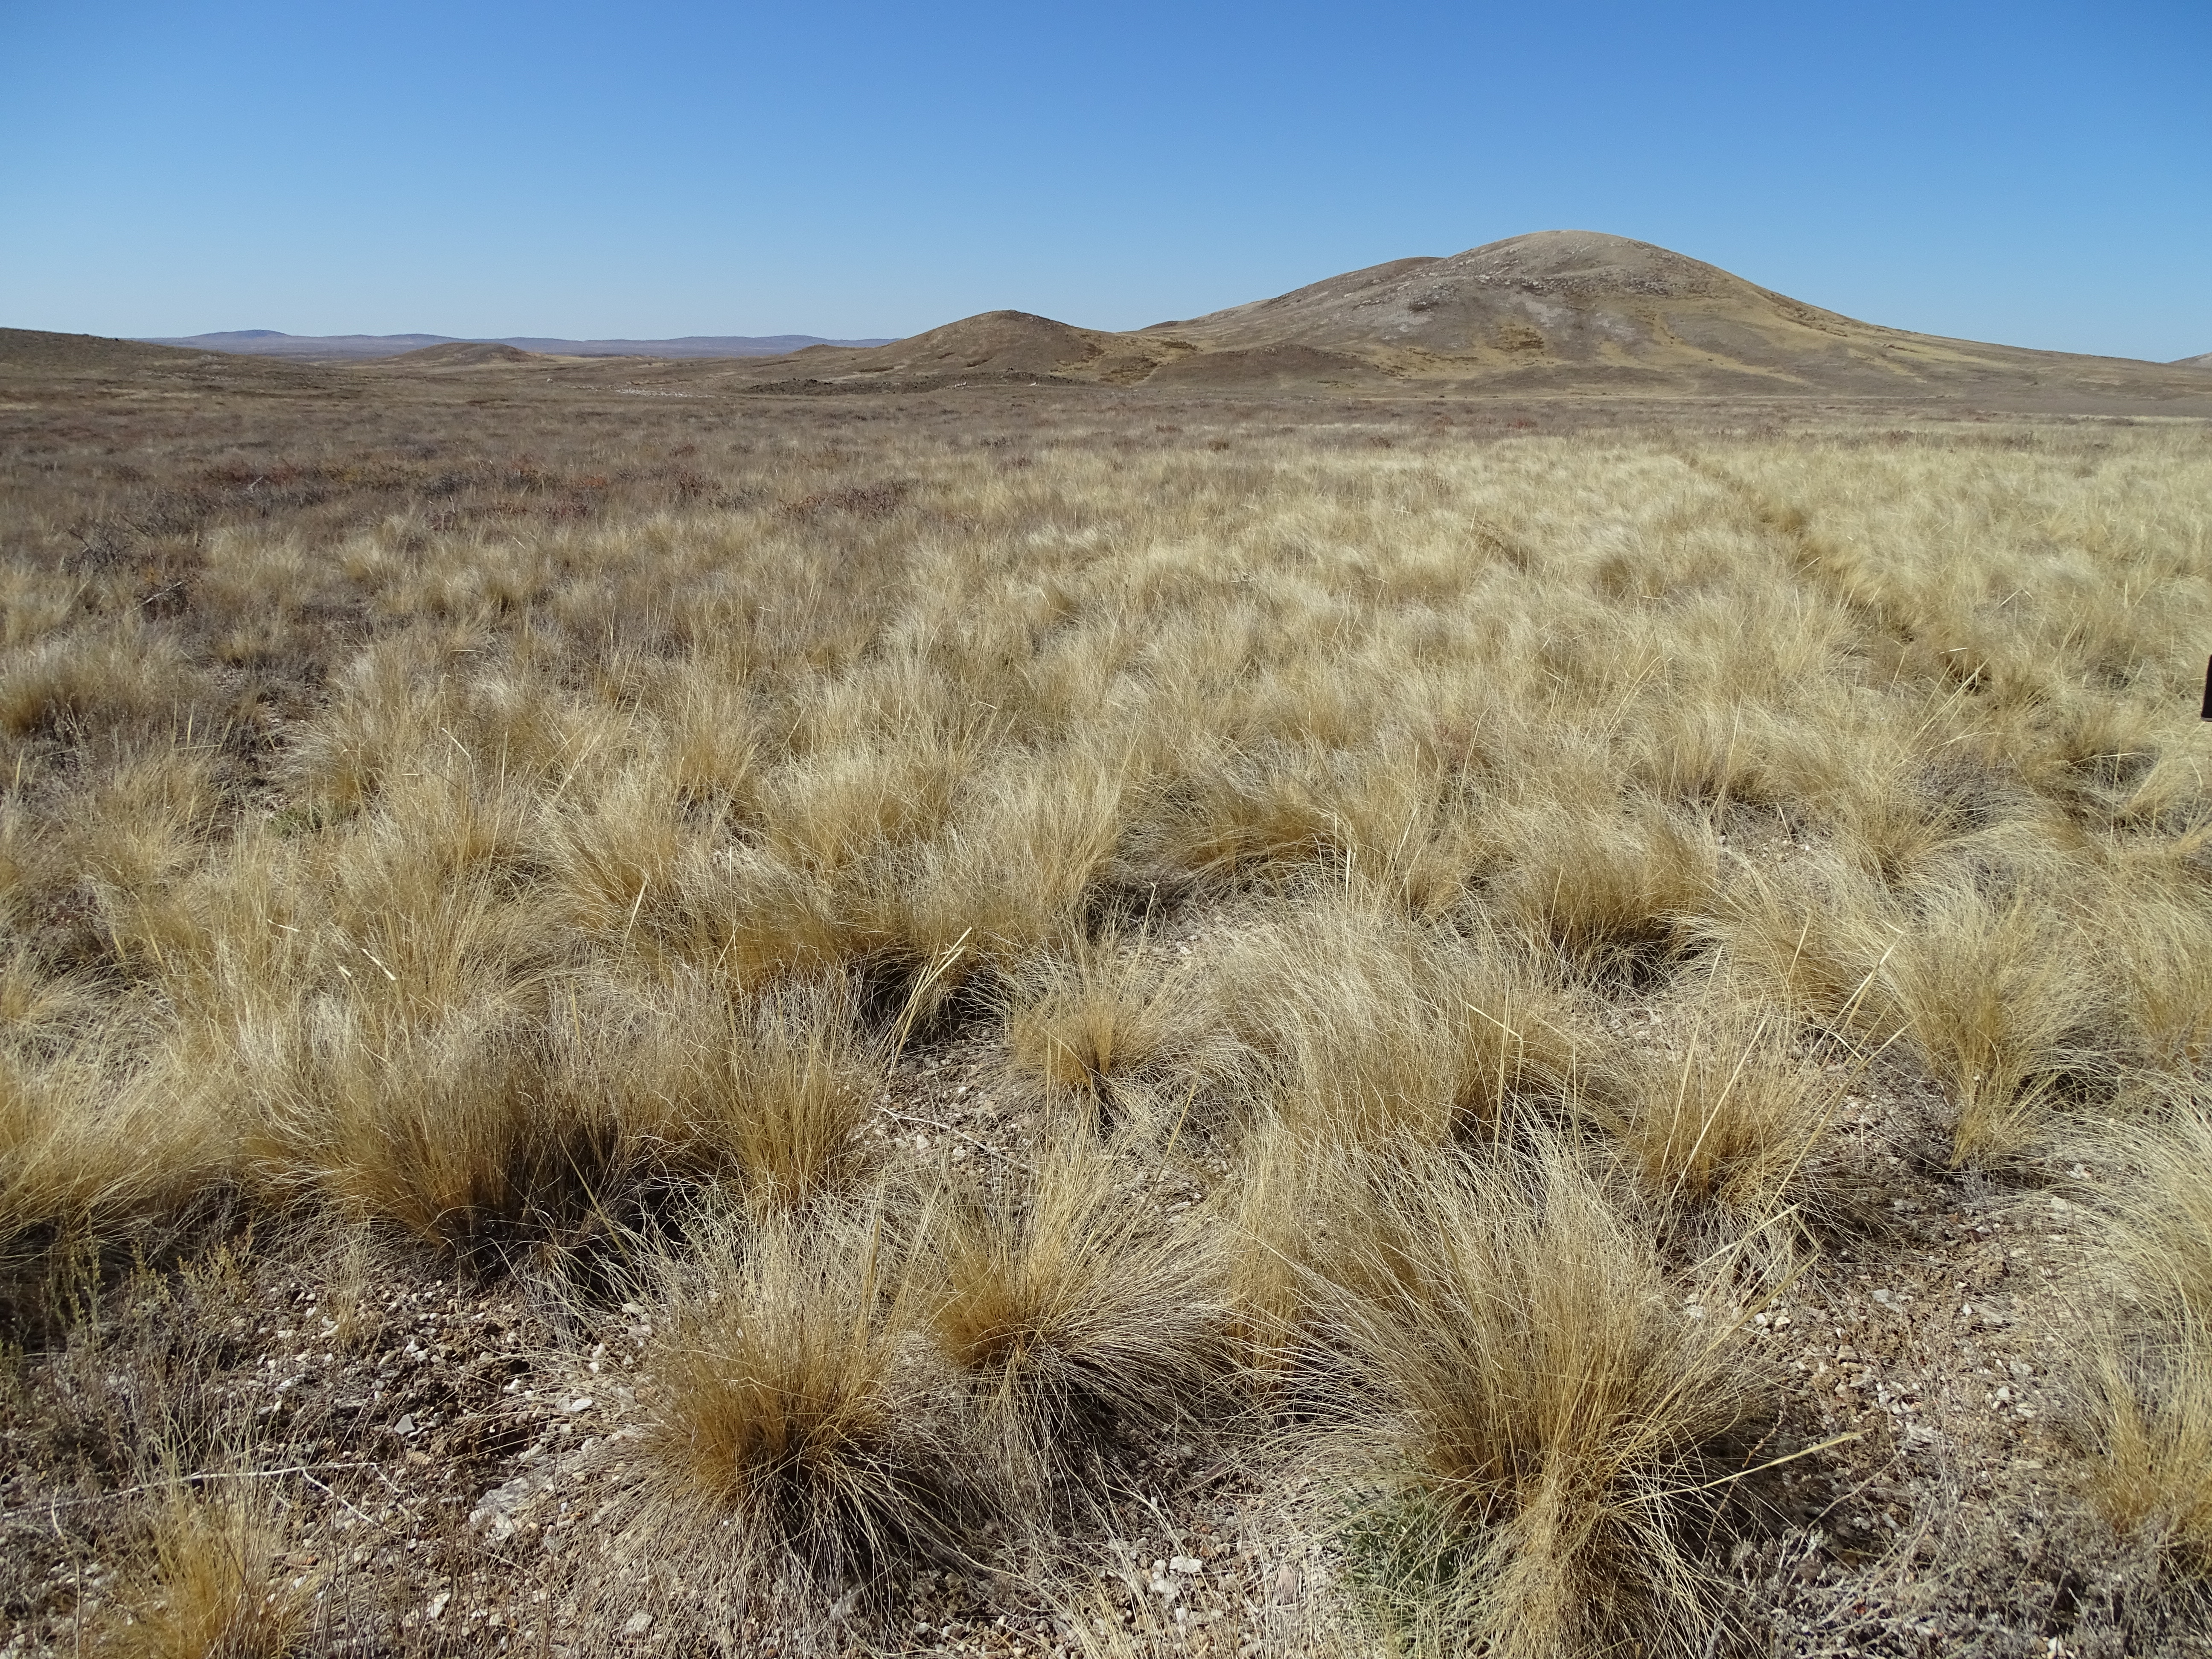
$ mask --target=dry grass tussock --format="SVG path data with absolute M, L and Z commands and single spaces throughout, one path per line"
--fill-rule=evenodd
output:
M 1430 929 L 1359 891 L 1340 896 L 1324 891 L 1303 902 L 1262 911 L 1224 949 L 1212 993 L 1251 1058 L 1245 1080 L 1246 1107 L 1282 1131 L 1319 1145 L 1411 1135 L 1432 1145 L 1494 1142 L 1518 1110 L 1555 1108 L 1581 1093 L 1592 1038 L 1583 1013 L 1543 957 L 1492 934 Z
M 1669 1208 L 1711 1206 L 1744 1224 L 1765 1224 L 1788 1205 L 1802 1203 L 1819 1214 L 1844 1196 L 1819 1191 L 1822 1150 L 1857 1066 L 1823 1066 L 1791 1049 L 1792 1025 L 1786 1008 L 1749 1008 L 1717 995 L 1717 980 L 1685 1012 L 1677 1036 L 1679 1050 L 1649 1055 L 1632 1068 L 1622 1091 L 1597 1107 L 1647 1193 Z
M 1777 1371 L 1737 1319 L 1826 1273 L 1952 1273 L 1867 1222 L 1994 1203 L 2154 1122 L 2100 1271 L 2130 1288 L 2068 1479 L 2203 1570 L 2210 1307 L 2183 1269 L 2203 1256 L 2202 1097 L 2212 1036 L 2212 751 L 2195 708 L 2212 620 L 2212 447 L 2186 424 L 1537 429 L 1449 405 L 1082 404 L 801 400 L 722 409 L 336 402 L 191 416 L 82 407 L 0 462 L 0 1291 L 28 1390 L 70 1340 L 64 1271 L 184 1273 L 226 1229 L 318 1223 L 562 1309 L 559 1340 L 434 1419 L 456 1482 L 498 1487 L 568 1385 L 623 1297 L 639 1309 L 641 1449 L 621 1477 L 547 1454 L 701 1594 L 769 1596 L 821 1646 L 893 1644 L 919 1573 L 992 1571 L 1005 1615 L 1082 1606 L 1108 1537 L 1230 1575 L 1273 1571 L 1295 1511 L 1311 1642 L 1560 1654 L 1700 1645 L 1730 1552 L 1762 1548 L 1735 1473 L 1819 1435 L 1841 1336 Z M 139 1651 L 314 1648 L 264 1591 L 264 1516 L 198 1488 L 121 1531 L 143 1571 L 79 1622 Z M 1211 1626 L 1145 1581 L 1053 1644 L 1237 1652 L 1230 1592 Z M 455 1528 L 455 1555 L 557 1623 L 572 1589 Z M 368 1391 L 313 1454 L 387 1465 L 407 1442 Z M 147 1481 L 83 1472 L 85 1552 L 112 1490 Z M 76 1591 L 23 1591 L 59 1642 Z M 447 1639 L 422 1619 L 386 1632 L 396 1651 Z
M 2119 1527 L 2147 1536 L 2159 1549 L 2198 1572 L 2212 1569 L 2212 1119 L 2201 1092 L 2179 1103 L 2170 1121 L 2134 1136 L 2126 1165 L 2136 1180 L 2118 1200 L 2104 1267 L 2122 1294 L 2115 1319 L 2081 1366 L 2081 1426 L 2092 1447 L 2094 1497 Z
M 879 1206 L 799 1214 L 777 1209 L 751 1224 L 708 1225 L 683 1257 L 668 1260 L 656 1300 L 667 1312 L 650 1371 L 665 1402 L 650 1443 L 671 1499 L 682 1507 L 736 1516 L 732 1547 L 760 1552 L 769 1571 L 794 1570 L 841 1590 L 915 1556 L 942 1559 L 957 1553 L 975 1495 L 951 1437 L 905 1352 L 919 1334 L 922 1310 L 900 1258 L 903 1245 Z
M 1094 940 L 1077 939 L 1066 952 L 1032 957 L 1013 977 L 1006 1022 L 1009 1061 L 1018 1077 L 1046 1094 L 1091 1102 L 1110 1115 L 1137 1109 L 1172 1078 L 1205 1087 L 1233 1069 L 1240 1054 L 1206 1018 L 1188 968 L 1164 961 L 1141 935 L 1126 941 L 1109 929 Z
M 1220 1235 L 1194 1217 L 1164 1218 L 1141 1199 L 1143 1171 L 1073 1133 L 1045 1146 L 1031 1179 L 1012 1190 L 955 1205 L 934 1220 L 927 1250 L 935 1267 L 930 1325 L 937 1343 L 965 1379 L 982 1439 L 1013 1491 L 1036 1491 L 1038 1501 L 1089 1497 L 1079 1483 L 1122 1449 L 1142 1446 L 1198 1408 L 1225 1367 Z
M 317 1578 L 312 1571 L 287 1571 L 283 1529 L 266 1503 L 250 1491 L 203 1497 L 179 1486 L 166 1494 L 154 1522 L 149 1568 L 141 1581 L 125 1586 L 117 1612 L 95 1638 L 91 1650 L 109 1659 L 276 1659 L 294 1652 L 312 1621 Z
M 1326 1316 L 1339 1349 L 1352 1357 L 1353 1399 L 1386 1401 L 1380 1458 L 1395 1478 L 1367 1516 L 1370 1583 L 1422 1649 L 1550 1656 L 1601 1650 L 1636 1630 L 1646 1649 L 1703 1652 L 1715 1614 L 1697 1559 L 1715 1496 L 1755 1466 L 1773 1383 L 1739 1333 L 1744 1319 L 1717 1292 L 1695 1321 L 1682 1317 L 1683 1297 L 1644 1239 L 1558 1143 L 1541 1140 L 1528 1152 L 1454 1169 L 1401 1151 L 1361 1159 L 1352 1177 L 1371 1219 L 1361 1237 L 1329 1258 Z M 1465 1558 L 1454 1571 L 1417 1580 L 1452 1553 Z

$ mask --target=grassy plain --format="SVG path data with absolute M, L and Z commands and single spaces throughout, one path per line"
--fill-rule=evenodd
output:
M 2212 744 L 2196 714 L 2212 617 L 2212 434 L 2203 422 L 1957 418 L 1904 410 L 1218 398 L 995 389 L 904 397 L 652 396 L 370 370 L 210 370 L 202 381 L 46 366 L 0 386 L 0 1295 L 9 1344 L 0 1398 L 0 1650 L 132 1653 L 1826 1653 L 2202 1652 L 2212 1534 Z

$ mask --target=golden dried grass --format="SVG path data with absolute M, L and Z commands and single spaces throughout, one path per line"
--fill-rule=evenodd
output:
M 313 1616 L 319 1574 L 286 1568 L 284 1530 L 270 1505 L 254 1493 L 250 1480 L 228 1491 L 204 1496 L 180 1484 L 167 1492 L 154 1512 L 148 1561 L 123 1583 L 120 1607 L 99 1622 L 91 1650 L 106 1659 L 282 1659 L 296 1650 Z
M 1690 1521 L 1702 1498 L 1737 1474 L 1772 1382 L 1740 1340 L 1722 1297 L 1692 1317 L 1648 1243 L 1558 1143 L 1540 1142 L 1519 1155 L 1466 1164 L 1399 1152 L 1373 1156 L 1362 1170 L 1370 1223 L 1325 1270 L 1337 1286 L 1327 1314 L 1339 1351 L 1352 1356 L 1358 1391 L 1345 1409 L 1373 1422 L 1401 1484 L 1395 1502 L 1430 1505 L 1466 1544 L 1468 1563 L 1419 1613 L 1431 1639 L 1499 1654 L 1560 1655 L 1597 1651 L 1632 1638 L 1668 1651 L 1698 1652 L 1716 1616 Z
M 1008 1060 L 1014 1075 L 1052 1095 L 1087 1097 L 1109 1103 L 1117 1094 L 1175 1066 L 1187 1073 L 1204 1067 L 1200 1048 L 1208 1036 L 1194 1013 L 1188 967 L 1169 965 L 1142 933 L 1127 940 L 1109 932 L 1095 939 L 1076 939 L 1067 954 L 1033 957 L 1013 974 L 1006 1024 Z
M 769 1210 L 707 1223 L 682 1257 L 663 1259 L 658 1298 L 664 1312 L 647 1367 L 659 1401 L 648 1444 L 662 1499 L 687 1512 L 737 1517 L 736 1545 L 767 1579 L 792 1571 L 832 1587 L 831 1596 L 922 1558 L 951 1558 L 961 1545 L 976 1500 L 960 1441 L 908 1354 L 926 1312 L 902 1243 L 880 1205 Z
M 1849 1079 L 1793 1051 L 1794 1024 L 1782 1010 L 1753 1012 L 1711 988 L 1677 1016 L 1678 1027 L 1666 1035 L 1667 1052 L 1647 1054 L 1630 1066 L 1631 1080 L 1597 1108 L 1646 1189 L 1663 1205 L 1692 1209 L 1709 1206 L 1754 1226 L 1771 1219 L 1789 1203 L 1805 1201 L 1814 1211 L 1826 1207 L 1808 1191 L 1814 1161 L 1841 1104 Z
M 1224 1312 L 1219 1237 L 1189 1216 L 1166 1216 L 1148 1188 L 1152 1172 L 1114 1158 L 1079 1129 L 1048 1143 L 1027 1176 L 994 1194 L 948 1200 L 934 1217 L 927 1247 L 933 1275 L 929 1328 L 966 1383 L 985 1444 L 998 1458 L 1007 1490 L 1034 1504 L 1102 1460 L 1157 1442 L 1190 1417 L 1222 1368 Z
M 1560 1104 L 1575 1096 L 1590 1067 L 1574 1003 L 1542 963 L 1495 934 L 1440 935 L 1356 890 L 1349 894 L 1320 893 L 1243 931 L 1223 953 L 1210 993 L 1222 1021 L 1267 1068 L 1267 1106 L 1294 1134 L 1316 1145 L 1410 1133 L 1434 1143 L 1498 1139 L 1517 1108 Z
M 2200 1094 L 2184 1094 L 2169 1120 L 2122 1137 L 2116 1149 L 2129 1182 L 2112 1204 L 2100 1262 L 2106 1290 L 2118 1288 L 2122 1297 L 2080 1369 L 2078 1407 L 2093 1458 L 2091 1497 L 2116 1525 L 2147 1538 L 2160 1552 L 2197 1576 L 2212 1572 L 2212 1119 Z
M 937 1218 L 938 1262 L 882 1218 L 916 1200 L 857 1151 L 887 1048 L 919 1035 L 1003 1036 L 1023 1086 L 1132 1105 L 1115 1157 L 1181 1132 L 1226 1169 L 1209 1198 L 1234 1343 L 1277 1403 L 1358 1356 L 1393 1389 L 1405 1467 L 1496 1550 L 1480 1595 L 1438 1605 L 1437 1629 L 1555 1646 L 1696 1595 L 1668 1507 L 1740 1398 L 1662 1301 L 1677 1288 L 1557 1138 L 1635 1170 L 1647 1224 L 1684 1205 L 1725 1231 L 1806 1201 L 1831 1085 L 1798 1060 L 1806 1042 L 1942 1091 L 1962 1164 L 2032 1170 L 2052 1127 L 2155 1074 L 2185 1090 L 2205 1065 L 2207 774 L 2192 703 L 2211 616 L 2202 444 L 2180 428 L 2024 428 L 1893 444 L 1838 428 L 1772 437 L 1616 434 L 1352 447 L 1336 428 L 1244 434 L 1226 457 L 1072 421 L 1018 470 L 1000 452 L 902 424 L 729 455 L 719 482 L 641 463 L 586 508 L 557 464 L 330 460 L 289 517 L 191 475 L 66 536 L 80 509 L 20 468 L 0 597 L 1 1223 L 28 1267 L 61 1236 L 106 1237 L 243 1184 L 272 1210 L 311 1195 L 454 1247 L 618 1229 L 633 1198 L 737 1194 L 748 1212 L 671 1257 L 657 1503 L 742 1516 L 769 1556 L 839 1582 L 953 1547 L 980 1399 L 1157 1401 L 1196 1329 L 1137 1330 L 1137 1300 L 1094 1267 L 1118 1249 L 1166 1284 L 1158 1218 L 1101 1152 Z M 2137 1519 L 2188 1537 L 2197 1306 L 2140 1288 L 2112 1467 L 2181 1482 Z M 1607 1003 L 1680 1003 L 1684 964 L 1717 950 L 1723 963 L 1680 1056 L 1643 1067 L 1600 1033 Z M 1196 968 L 1168 975 L 1102 924 L 1165 915 L 1204 933 Z M 2130 1273 L 2187 1250 L 2135 1217 Z

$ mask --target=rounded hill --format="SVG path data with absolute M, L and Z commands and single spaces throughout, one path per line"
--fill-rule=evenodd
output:
M 1054 375 L 1080 368 L 1103 355 L 1111 337 L 1023 311 L 999 310 L 975 314 L 886 345 L 855 350 L 816 348 L 807 356 L 828 359 L 835 350 L 842 373 L 911 377 L 989 378 L 1002 375 Z
M 385 365 L 395 367 L 451 368 L 510 363 L 526 363 L 538 361 L 538 355 L 498 342 L 454 342 L 434 345 L 392 356 L 384 360 Z
M 1680 371 L 1701 368 L 1765 374 L 1832 349 L 1845 319 L 1772 294 L 1713 265 L 1649 243 L 1601 233 L 1566 229 L 1518 236 L 1442 258 L 1401 260 L 1307 286 L 1284 295 L 1173 325 L 1172 333 L 1207 348 L 1243 349 L 1294 343 L 1321 349 L 1354 352 L 1405 374 L 1457 362 L 1510 371 L 1568 365 Z

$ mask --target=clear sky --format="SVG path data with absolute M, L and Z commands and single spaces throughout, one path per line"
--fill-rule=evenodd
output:
M 1028 4 L 554 0 L 0 0 L 0 325 L 137 336 L 222 329 L 642 337 L 691 333 L 898 335 L 1000 306 L 1123 328 L 1262 297 L 1344 270 L 1555 227 L 1607 230 L 1667 245 L 1809 301 L 1890 325 L 2012 343 L 2165 359 L 2212 349 L 2212 0 L 1781 0 L 1653 3 Z

